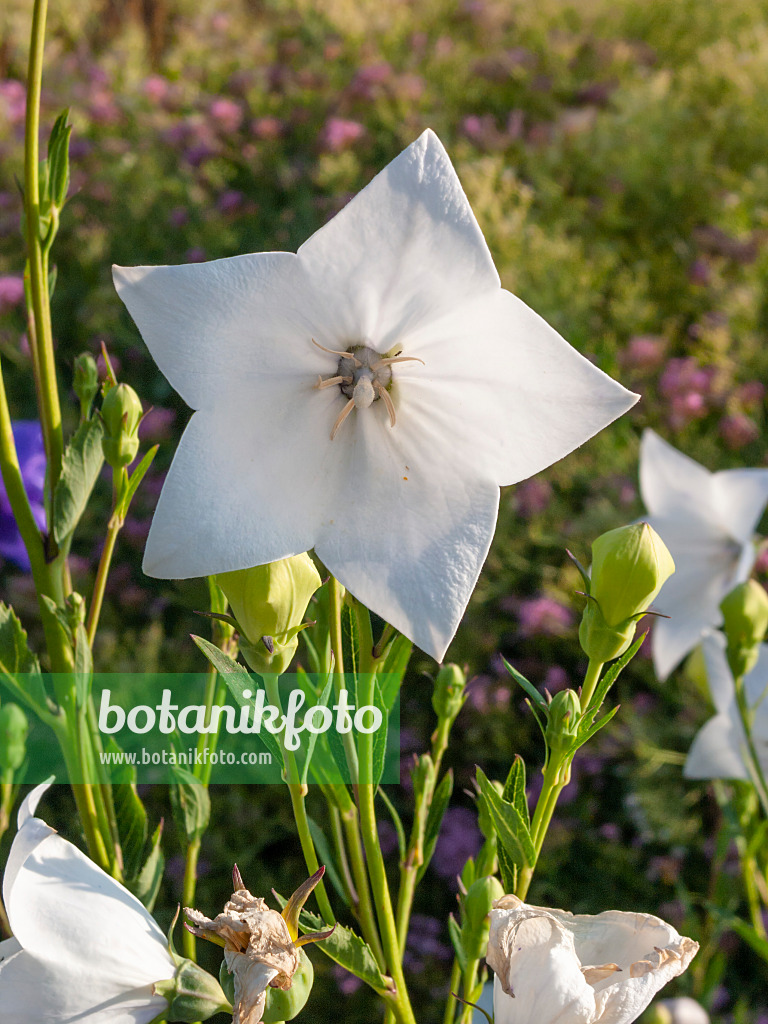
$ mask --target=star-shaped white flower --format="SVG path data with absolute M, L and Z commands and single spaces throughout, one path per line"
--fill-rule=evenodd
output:
M 169 1007 L 165 997 L 153 994 L 154 983 L 173 978 L 176 971 L 166 940 L 153 918 L 136 898 L 34 814 L 38 802 L 49 785 L 43 784 L 31 792 L 22 804 L 18 817 L 19 828 L 11 848 L 3 880 L 3 899 L 15 938 L 0 943 L 0 1020 L 20 1024 L 148 1024 Z
M 494 984 L 494 1024 L 629 1024 L 637 1018 L 666 983 L 683 972 L 698 950 L 698 943 L 679 935 L 670 925 L 652 915 L 609 911 L 596 915 L 573 915 L 564 911 L 527 905 L 514 896 L 506 896 L 493 904 L 487 959 L 496 976 Z
M 632 406 L 637 398 L 599 371 L 522 302 L 502 288 L 492 258 L 444 148 L 428 130 L 295 253 L 260 253 L 187 266 L 114 268 L 115 284 L 160 368 L 195 413 L 181 441 L 158 504 L 146 548 L 144 571 L 161 578 L 186 578 L 246 568 L 312 549 L 353 595 L 440 660 L 452 639 L 485 559 L 496 524 L 500 486 L 521 481 L 563 457 Z
M 746 736 L 737 703 L 734 679 L 726 657 L 726 644 L 724 636 L 717 631 L 705 637 L 702 643 L 708 686 L 717 713 L 698 732 L 691 746 L 684 768 L 684 775 L 689 778 L 706 779 L 752 779 Z M 756 666 L 744 676 L 743 685 L 747 704 L 753 715 L 751 732 L 752 740 L 763 772 L 768 774 L 768 645 L 762 644 Z
M 729 591 L 749 577 L 756 555 L 753 536 L 768 499 L 768 469 L 734 469 L 711 473 L 692 459 L 675 449 L 648 428 L 641 437 L 640 484 L 642 496 L 649 515 L 644 517 L 663 539 L 675 562 L 676 572 L 664 585 L 654 605 L 655 610 L 671 618 L 655 620 L 652 633 L 653 660 L 657 675 L 663 680 L 699 642 L 704 634 L 723 623 L 719 605 Z

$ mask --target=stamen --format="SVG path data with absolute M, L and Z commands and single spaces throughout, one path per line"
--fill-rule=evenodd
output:
M 333 440 L 339 429 L 351 412 L 355 406 L 354 399 L 350 399 L 336 420 L 330 435 L 330 439 Z
M 407 361 L 416 361 L 424 365 L 426 365 L 424 361 L 418 357 L 396 356 L 397 357 L 386 358 L 379 360 L 371 365 L 371 369 L 375 371 L 383 367 L 389 366 L 396 363 L 401 363 Z
M 389 414 L 391 427 L 394 427 L 396 423 L 396 413 L 394 405 L 388 391 L 376 380 L 374 387 L 378 395 L 384 402 Z
M 363 365 L 360 361 L 354 354 L 347 351 L 342 351 L 332 350 L 320 344 L 313 339 L 311 339 L 313 344 L 324 352 L 343 358 L 347 358 L 353 360 L 354 364 L 359 367 Z
M 318 381 L 314 386 L 315 389 L 321 390 L 330 386 L 344 384 L 351 385 L 353 382 L 353 378 L 346 376 L 336 376 L 331 378 L 323 379 L 321 375 L 318 375 Z

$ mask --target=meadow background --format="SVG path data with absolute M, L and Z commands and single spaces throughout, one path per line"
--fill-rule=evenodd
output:
M 120 540 L 99 636 L 101 671 L 205 671 L 188 633 L 201 631 L 202 582 L 171 583 L 144 578 L 139 564 L 156 497 L 189 413 L 156 369 L 111 285 L 110 264 L 179 263 L 261 250 L 294 250 L 427 126 L 446 144 L 507 288 L 519 295 L 601 368 L 644 396 L 633 411 L 563 463 L 503 493 L 499 527 L 485 571 L 448 657 L 467 666 L 472 681 L 448 762 L 457 774 L 456 796 L 416 905 L 407 961 L 421 1022 L 437 1021 L 452 957 L 445 920 L 454 905 L 455 875 L 481 842 L 468 789 L 478 762 L 491 777 L 503 778 L 515 753 L 525 755 L 533 788 L 543 753 L 535 725 L 502 666 L 503 655 L 550 692 L 579 684 L 585 664 L 577 643 L 580 580 L 564 554 L 566 545 L 587 562 L 593 537 L 640 515 L 636 465 L 640 432 L 647 425 L 711 469 L 766 465 L 765 381 L 768 364 L 768 24 L 761 0 L 497 0 L 218 0 L 55 0 L 51 5 L 43 99 L 45 133 L 64 106 L 72 111 L 72 195 L 55 248 L 54 330 L 69 427 L 78 420 L 70 373 L 75 355 L 107 346 L 125 379 L 153 409 L 141 428 L 144 441 L 163 445 Z M 532 887 L 529 901 L 593 913 L 609 908 L 656 912 L 702 943 L 702 951 L 676 989 L 700 999 L 718 1023 L 767 1024 L 768 968 L 706 908 L 741 908 L 736 852 L 719 838 L 722 820 L 709 786 L 683 780 L 681 766 L 693 735 L 711 713 L 706 694 L 683 671 L 659 685 L 646 655 L 628 668 L 616 689 L 622 712 L 577 760 Z M 6 0 L 0 11 L 0 346 L 15 418 L 34 417 L 34 395 L 18 281 L 24 266 L 19 229 L 29 0 Z M 277 787 L 213 791 L 213 822 L 204 842 L 197 906 L 212 915 L 227 897 L 233 859 L 253 892 L 290 891 L 305 877 L 286 792 Z M 402 693 L 403 787 L 390 795 L 407 809 L 409 760 L 426 748 L 433 725 L 429 658 L 417 656 Z M 317 954 L 318 980 L 308 1019 L 370 1022 L 373 1004 L 351 976 L 332 970 Z M 75 588 L 89 593 L 108 517 L 109 487 L 106 478 L 74 554 Z M 182 864 L 166 792 L 146 793 L 153 819 L 166 818 L 168 867 L 156 915 L 165 927 L 180 896 Z M 34 635 L 37 613 L 31 578 L 5 562 L 0 589 Z M 54 825 L 77 840 L 67 792 L 62 786 Z M 382 845 L 396 858 L 395 832 L 382 825 Z

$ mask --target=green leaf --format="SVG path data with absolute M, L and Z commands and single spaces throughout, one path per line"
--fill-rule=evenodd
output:
M 405 831 L 399 814 L 383 787 L 377 788 L 377 794 L 382 800 L 387 808 L 391 817 L 397 834 L 398 842 L 399 863 L 403 863 L 406 856 L 407 845 Z
M 453 788 L 453 770 L 448 770 L 440 781 L 434 792 L 430 806 L 425 827 L 423 850 L 423 861 L 418 870 L 416 878 L 416 884 L 420 881 L 427 869 L 432 858 L 439 834 L 443 818 L 451 797 Z
M 193 773 L 180 766 L 171 766 L 171 775 L 174 781 L 170 791 L 171 802 L 177 825 L 190 841 L 201 838 L 208 826 L 210 818 L 210 799 L 208 790 Z
M 526 789 L 526 774 L 525 763 L 520 756 L 516 755 L 507 778 L 502 795 L 503 799 L 513 804 L 520 814 L 530 831 L 530 820 Z
M 536 705 L 546 708 L 547 704 L 546 700 L 532 684 L 516 669 L 505 659 L 502 659 L 506 668 L 513 678 L 525 691 Z
M 593 721 L 609 690 L 616 681 L 622 671 L 638 652 L 645 639 L 645 633 L 639 637 L 617 661 L 613 662 L 599 682 L 585 712 L 584 719 L 588 718 L 591 711 Z
M 306 755 L 301 775 L 301 783 L 306 785 L 309 770 L 319 733 L 314 732 L 309 735 Z M 323 706 L 327 707 L 330 700 L 333 689 L 333 674 L 329 673 L 327 681 L 323 690 L 315 706 Z
M 329 938 L 313 943 L 335 962 L 346 969 L 366 983 L 380 995 L 393 991 L 393 982 L 381 973 L 372 950 L 358 935 L 349 928 L 337 923 L 334 932 Z M 305 933 L 319 931 L 327 927 L 319 916 L 303 910 L 299 920 L 300 929 Z
M 461 933 L 461 929 L 453 915 L 449 913 L 448 924 L 449 935 L 459 964 L 463 973 L 466 968 L 466 955 L 464 951 Z
M 67 123 L 69 111 L 65 110 L 57 119 L 51 132 L 48 147 L 49 179 L 49 188 L 51 200 L 55 206 L 61 209 L 65 203 L 68 190 L 70 177 L 69 168 L 69 144 L 72 126 Z
M 387 710 L 391 711 L 397 698 L 404 675 L 410 659 L 413 645 L 409 639 L 401 634 L 397 634 L 389 647 L 385 660 L 378 674 L 382 679 L 382 697 Z
M 74 647 L 75 640 L 72 631 L 70 622 L 65 610 L 46 594 L 41 594 L 40 596 L 49 613 L 56 619 L 63 632 L 70 647 Z
M 500 845 L 503 846 L 515 864 L 520 868 L 534 866 L 536 859 L 536 855 L 529 829 L 523 817 L 513 803 L 506 802 L 492 785 L 480 768 L 477 767 L 477 780 L 480 788 L 479 799 L 483 801 L 487 812 L 491 818 Z
M 51 718 L 43 679 L 37 657 L 30 650 L 27 643 L 27 634 L 12 608 L 0 602 L 0 676 L 17 699 L 46 720 Z M 19 680 L 18 676 L 23 676 L 24 680 Z
M 323 830 L 309 815 L 307 819 L 313 841 L 320 863 L 324 865 L 326 870 L 326 876 L 345 905 L 349 906 L 349 902 L 340 877 L 337 865 Z
M 102 440 L 104 432 L 101 422 L 95 418 L 81 423 L 64 452 L 61 475 L 54 493 L 54 538 L 61 544 L 75 529 L 84 511 L 103 464 Z
M 159 449 L 159 445 L 155 445 L 150 449 L 146 453 L 139 464 L 129 478 L 126 486 L 120 498 L 117 510 L 118 514 L 124 518 L 127 514 L 132 500 L 146 473 L 150 467 Z
M 741 937 L 752 949 L 756 953 L 768 964 L 768 941 L 758 934 L 751 925 L 744 921 L 735 917 L 727 919 L 727 925 Z
M 252 675 L 242 666 L 209 641 L 201 637 L 192 635 L 192 639 L 201 651 L 221 676 L 239 707 L 252 707 L 251 699 L 243 697 L 245 689 L 253 693 L 255 689 L 264 688 L 262 680 Z M 257 734 L 280 767 L 284 771 L 284 761 L 279 743 L 273 734 L 265 729 Z
M 113 779 L 113 796 L 116 820 L 126 877 L 133 878 L 139 874 L 141 859 L 146 843 L 148 832 L 147 815 L 142 802 L 138 795 L 135 784 L 135 766 L 124 766 L 134 775 L 134 779 L 115 784 Z M 119 751 L 119 747 L 111 739 L 110 746 L 114 751 Z
M 75 678 L 75 693 L 76 707 L 83 708 L 90 696 L 93 674 L 93 660 L 86 629 L 84 623 L 78 623 L 76 633 L 74 674 Z
M 133 893 L 151 913 L 158 895 L 163 875 L 165 863 L 160 843 L 163 830 L 163 822 L 161 821 L 153 834 L 150 845 L 150 852 L 139 874 L 129 887 Z
M 571 753 L 577 750 L 587 742 L 601 729 L 610 722 L 619 710 L 620 706 L 618 704 L 609 712 L 585 731 L 580 731 L 574 745 L 571 749 Z
M 375 733 L 372 756 L 372 782 L 374 786 L 378 786 L 382 776 L 386 759 L 389 716 L 388 710 L 384 703 L 382 692 L 377 680 L 374 680 L 374 705 L 382 712 L 382 724 Z
M 518 869 L 515 863 L 502 845 L 498 845 L 497 851 L 502 885 L 506 894 L 515 893 L 517 887 Z

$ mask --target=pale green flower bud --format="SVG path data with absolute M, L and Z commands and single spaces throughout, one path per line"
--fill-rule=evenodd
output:
M 757 662 L 760 646 L 768 629 L 768 595 L 763 587 L 755 580 L 750 580 L 737 586 L 725 597 L 720 606 L 724 621 L 723 629 L 727 640 L 727 656 L 729 665 L 735 678 L 739 679 L 753 668 Z
M 298 646 L 298 633 L 304 626 L 303 619 L 311 597 L 322 583 L 319 574 L 309 554 L 303 553 L 279 561 L 247 569 L 216 575 L 216 581 L 227 597 L 240 634 L 240 648 L 249 666 L 256 672 L 278 674 L 286 671 Z
M 548 748 L 555 756 L 567 753 L 573 745 L 581 715 L 580 700 L 578 695 L 574 691 L 569 689 L 556 694 L 549 705 L 547 711 L 546 741 Z
M 648 523 L 640 523 L 612 530 L 597 538 L 592 546 L 593 559 L 589 589 L 589 599 L 583 615 L 579 636 L 582 648 L 591 659 L 601 662 L 613 660 L 625 652 L 633 641 L 637 621 L 647 610 L 675 568 L 671 555 L 662 540 Z
M 463 900 L 462 929 L 462 945 L 468 959 L 473 960 L 484 957 L 488 942 L 490 924 L 489 915 L 494 901 L 501 898 L 505 893 L 499 880 L 493 876 L 486 876 L 476 880 L 470 887 Z
M 205 1020 L 221 1012 L 232 1012 L 231 1002 L 226 996 L 220 984 L 215 978 L 192 961 L 177 956 L 177 970 L 173 978 L 154 983 L 153 992 L 165 998 L 168 1002 L 168 1010 L 163 1012 L 162 1017 L 169 1022 L 181 1022 L 187 1024 Z
M 454 721 L 462 707 L 465 699 L 464 692 L 466 684 L 466 676 L 460 667 L 454 664 L 442 665 L 438 672 L 432 697 L 432 705 L 438 719 Z
M 304 949 L 300 947 L 299 952 L 300 966 L 290 980 L 290 987 L 285 989 L 277 987 L 268 987 L 265 1007 L 262 1018 L 263 1024 L 277 1024 L 294 1019 L 305 1007 L 312 989 L 314 978 L 313 966 Z
M 84 352 L 77 356 L 74 363 L 73 388 L 81 406 L 81 415 L 84 420 L 89 417 L 91 406 L 99 388 L 98 368 L 96 362 L 90 353 Z
M 16 772 L 24 762 L 26 754 L 26 741 L 28 733 L 28 720 L 22 708 L 12 702 L 0 706 L 0 774 Z
M 106 392 L 101 409 L 101 417 L 105 430 L 102 446 L 106 462 L 114 468 L 122 468 L 130 464 L 136 457 L 139 447 L 138 429 L 143 413 L 141 401 L 133 388 L 125 384 L 118 384 Z
M 435 766 L 430 754 L 426 753 L 415 759 L 410 771 L 413 785 L 414 798 L 417 804 L 420 802 L 422 795 L 427 787 L 431 791 L 433 790 L 435 781 Z

